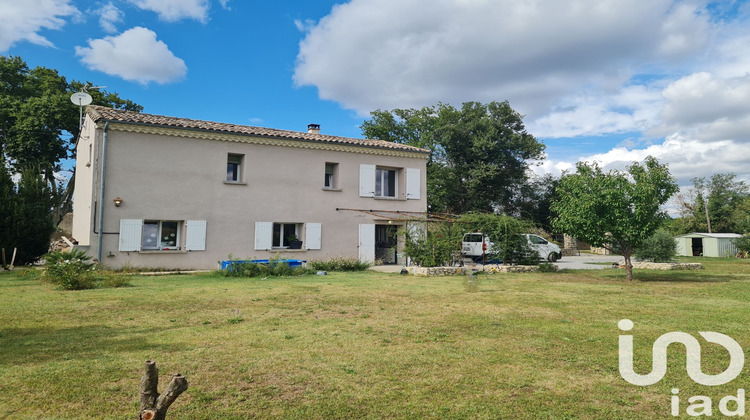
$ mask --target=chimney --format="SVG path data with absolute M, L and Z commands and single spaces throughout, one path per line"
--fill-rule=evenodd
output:
M 320 134 L 320 125 L 318 124 L 308 124 L 308 128 L 307 132 L 313 134 Z

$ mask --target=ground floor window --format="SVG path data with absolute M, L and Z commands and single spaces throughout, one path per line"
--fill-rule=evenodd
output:
M 179 221 L 166 221 L 146 220 L 143 222 L 142 235 L 142 244 L 141 249 L 146 250 L 179 250 L 180 236 Z
M 292 246 L 289 244 L 298 240 L 298 223 L 273 223 L 272 242 L 272 247 L 277 248 Z
M 204 251 L 206 242 L 206 228 L 207 224 L 205 220 L 171 220 L 135 219 L 120 219 L 119 251 L 174 251 L 178 250 L 193 251 Z

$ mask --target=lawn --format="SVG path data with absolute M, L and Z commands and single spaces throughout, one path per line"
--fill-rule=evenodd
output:
M 728 352 L 698 337 L 698 331 L 717 331 L 731 336 L 747 350 L 750 346 L 747 315 L 750 311 L 750 261 L 704 258 L 705 270 L 673 272 L 635 271 L 636 282 L 626 283 L 623 270 L 603 270 L 426 278 L 369 272 L 258 279 L 226 278 L 216 274 L 132 278 L 132 287 L 65 292 L 37 280 L 35 271 L 0 272 L 0 419 L 137 418 L 138 388 L 144 360 L 156 360 L 162 376 L 160 392 L 173 372 L 185 374 L 191 387 L 171 406 L 168 418 L 193 419 L 297 418 L 301 419 L 408 418 L 670 418 L 671 389 L 678 387 L 682 417 L 691 396 L 702 395 L 712 398 L 714 416 L 719 416 L 719 399 L 745 387 L 747 371 L 726 385 L 707 387 L 692 382 L 685 372 L 685 350 L 679 345 L 670 348 L 668 373 L 662 381 L 644 388 L 627 383 L 618 373 L 618 335 L 634 335 L 636 372 L 647 373 L 651 366 L 651 345 L 659 335 L 682 330 L 697 337 L 703 346 L 703 372 L 717 374 L 728 366 Z M 616 327 L 619 319 L 633 319 L 636 328 L 626 334 Z

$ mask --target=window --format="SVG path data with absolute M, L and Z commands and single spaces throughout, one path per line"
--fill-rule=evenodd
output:
M 397 171 L 393 169 L 376 168 L 375 187 L 375 197 L 397 197 Z
M 325 163 L 325 170 L 324 189 L 337 189 L 337 181 L 338 163 Z
M 255 250 L 270 250 L 274 248 L 289 248 L 293 245 L 289 239 L 292 235 L 296 236 L 300 241 L 304 239 L 305 249 L 310 250 L 317 250 L 321 249 L 322 242 L 321 223 L 285 223 L 263 222 L 255 222 Z
M 142 227 L 141 246 L 141 250 L 179 250 L 180 232 L 179 227 L 180 223 L 176 221 L 161 221 L 145 220 Z
M 204 251 L 206 243 L 206 220 L 167 221 L 134 219 L 120 219 L 119 251 L 174 251 L 183 249 L 187 251 Z
M 297 240 L 298 234 L 298 224 L 294 223 L 273 223 L 272 240 L 272 247 L 277 248 L 285 247 L 289 247 L 291 241 Z
M 244 155 L 234 154 L 229 154 L 227 160 L 227 175 L 226 182 L 242 182 L 242 164 Z

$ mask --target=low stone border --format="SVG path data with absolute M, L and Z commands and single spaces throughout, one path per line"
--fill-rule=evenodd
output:
M 664 263 L 642 262 L 633 262 L 632 264 L 634 269 L 668 270 L 696 270 L 703 269 L 702 263 Z M 619 267 L 624 268 L 625 264 L 624 260 L 619 262 Z
M 469 267 L 406 267 L 407 271 L 411 274 L 418 276 L 435 276 L 458 275 L 469 275 L 480 270 Z M 492 273 L 526 272 L 532 272 L 540 270 L 538 266 L 530 266 L 518 265 L 510 266 L 500 265 L 498 266 L 486 266 L 484 271 Z

